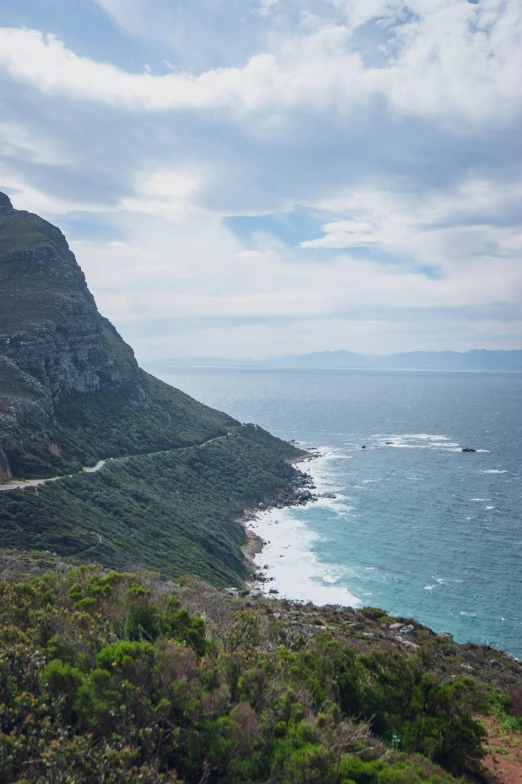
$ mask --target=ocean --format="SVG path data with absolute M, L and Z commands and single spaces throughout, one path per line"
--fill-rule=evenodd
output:
M 269 543 L 257 560 L 281 596 L 313 602 L 380 607 L 391 614 L 412 617 L 439 632 L 450 632 L 458 642 L 472 641 L 501 648 L 522 659 L 522 498 L 521 465 L 522 423 L 521 411 L 522 373 L 508 373 L 348 370 L 263 370 L 244 368 L 177 368 L 164 365 L 147 367 L 151 372 L 194 397 L 245 422 L 255 422 L 281 438 L 294 439 L 305 447 L 318 447 L 323 456 L 300 467 L 312 475 L 318 491 L 336 495 L 302 507 L 261 513 L 252 526 Z M 478 450 L 472 454 L 460 451 L 466 445 Z

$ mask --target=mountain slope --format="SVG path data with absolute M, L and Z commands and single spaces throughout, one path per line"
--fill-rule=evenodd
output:
M 3 194 L 0 203 L 0 425 L 0 460 L 4 482 L 9 476 L 45 476 L 77 470 L 84 464 L 109 456 L 149 452 L 195 444 L 225 433 L 227 427 L 239 424 L 225 414 L 212 410 L 142 371 L 137 365 L 132 350 L 121 338 L 110 322 L 99 314 L 82 272 L 60 231 L 36 215 L 13 209 L 7 197 Z
M 0 193 L 0 481 L 72 475 L 57 482 L 0 492 L 0 540 L 7 546 L 53 550 L 62 555 L 77 555 L 109 566 L 154 568 L 172 576 L 192 572 L 218 584 L 238 583 L 249 571 L 240 548 L 247 542 L 242 526 L 234 521 L 244 507 L 297 485 L 300 475 L 287 461 L 302 454 L 289 444 L 253 426 L 244 426 L 229 416 L 206 406 L 139 369 L 132 351 L 108 320 L 100 315 L 81 270 L 60 231 L 36 215 L 13 209 L 8 197 Z M 106 458 L 129 458 L 108 463 L 97 474 L 84 474 L 81 468 Z

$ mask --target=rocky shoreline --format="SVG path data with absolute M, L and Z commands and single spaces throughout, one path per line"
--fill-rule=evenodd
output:
M 305 455 L 292 462 L 297 472 L 293 485 L 293 489 L 280 492 L 275 496 L 266 498 L 255 507 L 245 509 L 240 521 L 244 527 L 247 538 L 247 543 L 243 549 L 244 554 L 251 566 L 251 578 L 247 583 L 248 588 L 255 591 L 257 585 L 272 582 L 275 578 L 266 576 L 265 569 L 257 566 L 255 562 L 255 557 L 260 554 L 269 542 L 254 532 L 248 525 L 256 520 L 259 513 L 268 511 L 272 509 L 283 509 L 293 507 L 303 506 L 317 501 L 321 498 L 335 498 L 335 493 L 313 493 L 317 488 L 311 475 L 299 470 L 298 466 L 304 462 L 310 462 L 325 455 L 316 447 L 309 447 Z M 278 590 L 270 589 L 269 593 L 278 594 Z M 294 446 L 298 442 L 291 442 Z

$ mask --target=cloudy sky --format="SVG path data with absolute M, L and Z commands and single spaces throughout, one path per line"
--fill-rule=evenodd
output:
M 38 212 L 64 230 L 102 310 L 144 359 L 184 356 L 260 356 L 343 348 L 370 354 L 421 349 L 522 348 L 522 185 L 520 136 L 522 129 L 522 4 L 515 0 L 237 0 L 2 0 L 0 7 L 0 189 L 9 193 L 16 207 Z

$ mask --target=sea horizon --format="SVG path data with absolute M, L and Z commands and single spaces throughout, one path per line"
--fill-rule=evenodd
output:
M 318 447 L 322 456 L 298 466 L 313 477 L 314 493 L 332 492 L 337 498 L 319 500 L 304 506 L 262 511 L 247 526 L 268 543 L 254 561 L 271 579 L 260 588 L 278 590 L 277 596 L 295 600 L 351 606 L 376 606 L 393 615 L 413 618 L 438 632 L 450 632 L 458 642 L 471 641 L 503 649 L 517 657 L 522 657 L 522 605 L 520 512 L 519 425 L 516 413 L 520 396 L 519 375 L 483 372 L 483 382 L 466 372 L 377 371 L 287 370 L 249 370 L 220 368 L 176 368 L 162 379 L 244 421 L 254 421 L 282 438 L 298 441 L 303 448 Z M 461 453 L 466 445 L 478 450 L 472 454 Z

